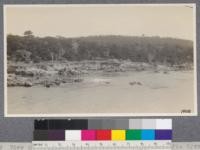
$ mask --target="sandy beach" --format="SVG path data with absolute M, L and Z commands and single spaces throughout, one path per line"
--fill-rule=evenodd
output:
M 184 109 L 194 111 L 194 106 L 193 71 L 171 71 L 166 74 L 162 72 L 157 73 L 150 71 L 135 72 L 131 71 L 132 72 L 109 73 L 90 75 L 92 76 L 85 76 L 83 83 L 70 83 L 58 86 L 58 87 L 45 88 L 42 86 L 28 87 L 30 88 L 22 87 L 8 87 L 8 114 L 48 114 L 87 113 L 180 113 Z M 141 85 L 129 85 L 133 81 L 137 81 L 141 83 Z

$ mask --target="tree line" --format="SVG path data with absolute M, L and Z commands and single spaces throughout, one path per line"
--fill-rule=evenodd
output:
M 10 61 L 37 62 L 54 60 L 59 61 L 63 60 L 74 61 L 88 60 L 107 59 L 111 59 L 130 60 L 134 62 L 162 63 L 168 63 L 172 65 L 187 63 L 193 63 L 193 42 L 188 40 L 179 39 L 171 38 L 151 37 L 141 36 L 119 36 L 115 35 L 99 36 L 93 36 L 73 38 L 68 38 L 59 36 L 53 37 L 40 37 L 34 36 L 31 31 L 25 31 L 23 36 L 9 34 L 7 37 L 7 59 Z

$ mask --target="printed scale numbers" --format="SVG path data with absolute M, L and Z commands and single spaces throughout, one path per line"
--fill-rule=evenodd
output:
M 71 142 L 66 141 L 60 142 L 47 142 L 41 141 L 43 142 L 35 141 L 33 143 L 32 141 L 33 150 L 171 150 L 171 141 L 146 141 L 142 142 L 136 141 L 132 142 L 122 141 L 111 142 L 106 141 L 82 142 L 77 142 L 69 141 Z

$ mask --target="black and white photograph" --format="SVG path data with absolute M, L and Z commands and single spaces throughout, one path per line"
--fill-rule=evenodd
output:
M 126 116 L 186 116 L 197 115 L 196 50 L 196 5 L 188 3 L 175 4 L 83 4 L 15 5 L 4 5 L 4 71 L 5 111 L 5 116 L 25 116 Z

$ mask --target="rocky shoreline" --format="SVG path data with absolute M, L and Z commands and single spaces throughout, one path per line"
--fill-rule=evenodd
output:
M 53 62 L 34 63 L 12 62 L 8 62 L 7 77 L 7 86 L 10 87 L 19 86 L 26 87 L 30 87 L 34 86 L 41 85 L 48 88 L 52 86 L 58 86 L 62 84 L 71 83 L 79 83 L 84 81 L 83 76 L 98 72 L 115 73 L 115 72 L 138 71 L 145 71 L 149 70 L 153 71 L 157 73 L 161 72 L 165 74 L 169 73 L 169 71 L 188 70 L 192 70 L 192 65 L 188 64 L 179 65 L 171 67 L 166 66 L 162 65 L 158 65 L 145 63 L 138 63 L 129 61 L 109 60 L 104 61 L 85 61 L 77 62 L 79 61 L 69 62 L 57 62 L 51 63 Z M 129 84 L 132 85 L 132 83 Z

